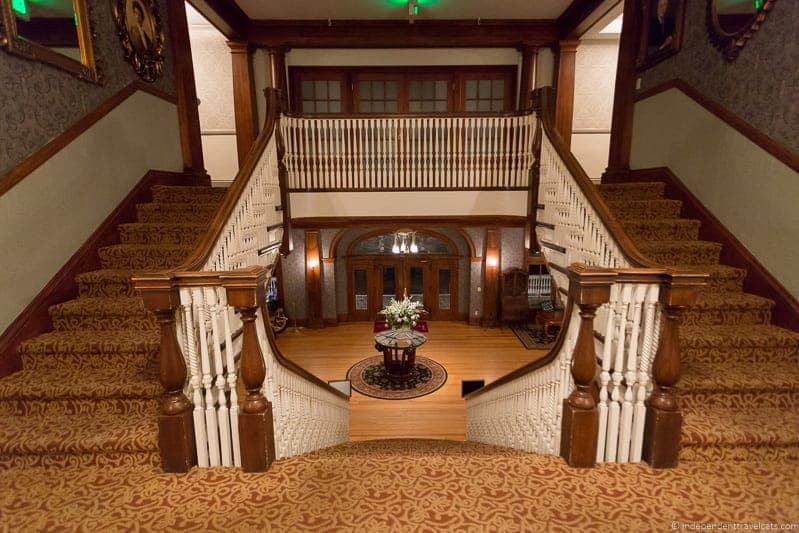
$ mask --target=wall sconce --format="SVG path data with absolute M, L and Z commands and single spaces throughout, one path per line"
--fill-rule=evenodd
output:
M 315 258 L 308 260 L 308 267 L 311 271 L 316 270 L 319 266 L 319 260 Z
M 492 268 L 497 267 L 498 263 L 498 261 L 497 257 L 493 255 L 489 255 L 488 257 L 487 255 L 486 262 L 487 266 L 492 267 Z

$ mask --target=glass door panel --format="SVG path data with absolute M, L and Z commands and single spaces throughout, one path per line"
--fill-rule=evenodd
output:
M 381 306 L 379 310 L 389 305 L 391 299 L 397 297 L 397 289 L 396 268 L 393 266 L 384 265 L 380 267 L 382 271 L 381 298 Z
M 355 269 L 354 274 L 355 310 L 358 311 L 368 311 L 368 294 L 367 275 L 367 271 L 363 269 Z
M 411 265 L 408 270 L 408 275 L 407 292 L 410 299 L 420 305 L 424 305 L 424 270 L 422 266 L 417 266 Z
M 440 269 L 438 273 L 438 309 L 441 311 L 447 311 L 451 310 L 451 271 L 448 269 Z

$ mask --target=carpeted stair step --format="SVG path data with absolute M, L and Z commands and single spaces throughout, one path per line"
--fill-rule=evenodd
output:
M 796 410 L 799 406 L 799 366 L 792 362 L 773 362 L 748 364 L 692 362 L 684 365 L 683 373 L 678 386 L 680 391 L 680 405 L 685 408 L 703 409 L 707 407 L 723 407 L 749 409 L 766 407 Z
M 679 200 L 658 199 L 660 200 L 607 201 L 608 205 L 611 210 L 619 221 L 623 221 L 631 219 L 670 219 L 679 218 L 682 204 Z
M 655 219 L 651 220 L 647 219 L 642 220 L 636 219 L 622 220 L 621 223 L 625 230 L 632 240 L 636 242 L 643 241 L 697 240 L 701 221 L 689 219 L 673 218 L 667 219 Z
M 681 461 L 767 461 L 771 460 L 790 461 L 799 460 L 799 411 L 774 408 L 764 408 L 742 409 L 723 407 L 704 407 L 696 410 L 684 408 L 683 415 Z
M 703 326 L 681 326 L 679 330 L 681 359 L 686 362 L 702 362 L 736 364 L 744 364 L 770 362 L 788 362 L 799 365 L 799 334 L 782 328 L 770 325 L 743 326 L 739 325 L 725 325 Z
M 155 368 L 160 341 L 160 331 L 124 330 L 98 331 L 59 331 L 49 332 L 32 339 L 23 342 L 20 347 L 20 352 L 23 362 L 23 368 L 27 370 L 37 370 L 67 368 L 84 371 L 91 371 L 98 369 L 112 368 L 122 371 L 140 371 Z
M 100 248 L 98 252 L 104 269 L 156 270 L 171 268 L 180 265 L 194 248 L 190 246 L 160 245 L 141 245 L 119 244 Z
M 746 270 L 722 264 L 704 265 L 696 270 L 709 274 L 706 287 L 702 290 L 705 292 L 726 292 L 724 291 L 738 292 L 742 291 L 744 281 L 747 274 Z M 686 266 L 681 268 L 686 271 Z M 687 269 L 691 270 L 689 266 Z
M 647 241 L 635 243 L 641 252 L 650 259 L 660 264 L 667 265 L 707 265 L 718 264 L 722 247 L 720 243 L 704 241 Z
M 219 187 L 197 186 L 182 186 L 156 185 L 151 188 L 153 202 L 160 203 L 208 203 L 221 202 L 228 189 Z
M 92 412 L 66 415 L 56 413 L 39 416 L 9 416 L 0 420 L 0 464 L 9 466 L 22 465 L 29 467 L 43 465 L 51 461 L 47 456 L 54 456 L 56 461 L 71 461 L 66 456 L 78 456 L 71 460 L 92 464 L 124 461 L 124 455 L 131 454 L 138 458 L 157 452 L 157 416 L 142 417 L 137 413 L 128 414 L 108 413 L 97 410 Z
M 52 306 L 49 310 L 54 329 L 59 331 L 76 330 L 129 330 L 133 329 L 152 330 L 158 329 L 158 324 L 155 316 L 146 310 L 141 299 L 137 297 L 118 297 L 114 298 L 80 298 Z
M 186 224 L 200 224 L 207 223 L 216 211 L 218 204 L 175 203 L 149 203 L 137 205 L 138 222 L 156 223 L 168 222 Z
M 765 325 L 771 323 L 771 312 L 774 305 L 773 301 L 762 297 L 750 294 L 737 292 L 705 292 L 700 293 L 695 304 L 686 311 L 682 324 L 686 326 L 744 325 Z
M 664 194 L 665 186 L 664 182 L 632 182 L 634 183 L 604 184 L 599 184 L 599 190 L 602 196 L 608 200 L 643 200 L 663 198 Z
M 131 223 L 118 226 L 121 243 L 125 244 L 176 245 L 195 245 L 207 228 L 207 224 L 178 224 L 165 222 L 163 223 Z
M 78 285 L 80 297 L 110 297 L 127 296 L 132 297 L 137 295 L 130 279 L 135 271 L 127 269 L 101 269 L 82 273 L 77 275 L 75 279 Z

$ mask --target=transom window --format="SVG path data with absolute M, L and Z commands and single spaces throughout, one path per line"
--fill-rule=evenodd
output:
M 291 67 L 290 72 L 293 110 L 305 113 L 353 113 L 376 114 L 407 113 L 498 113 L 514 111 L 514 93 L 516 85 L 516 67 L 512 65 L 507 66 L 439 67 Z

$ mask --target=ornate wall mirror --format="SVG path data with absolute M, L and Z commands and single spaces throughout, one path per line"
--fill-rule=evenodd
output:
M 777 0 L 708 0 L 706 22 L 710 39 L 713 44 L 722 54 L 727 61 L 734 61 L 741 49 L 759 28 Z
M 80 78 L 95 82 L 99 82 L 99 75 L 96 67 L 92 43 L 92 37 L 86 0 L 0 0 L 0 45 L 14 55 L 50 64 L 56 67 L 74 74 Z

